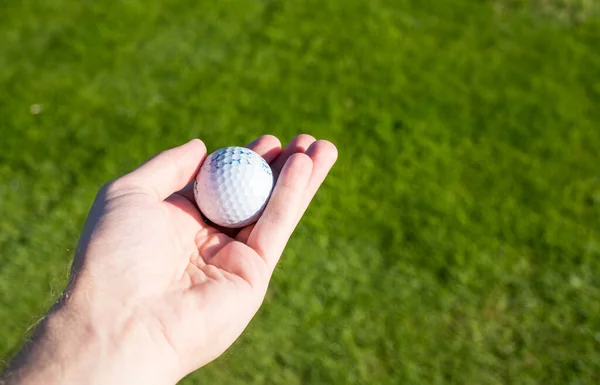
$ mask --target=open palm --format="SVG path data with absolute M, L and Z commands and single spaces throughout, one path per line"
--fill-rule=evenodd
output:
M 236 232 L 211 226 L 204 221 L 195 204 L 190 184 L 206 155 L 206 148 L 200 140 L 194 140 L 182 146 L 163 152 L 134 171 L 110 183 L 101 190 L 92 208 L 78 247 L 69 291 L 74 295 L 85 290 L 87 297 L 115 303 L 110 305 L 128 309 L 126 322 L 140 325 L 144 353 L 165 364 L 175 381 L 216 358 L 232 344 L 245 328 L 262 303 L 272 272 L 293 230 L 336 159 L 337 151 L 331 143 L 300 134 L 282 150 L 278 139 L 272 136 L 262 136 L 248 146 L 263 156 L 271 165 L 277 180 L 270 201 L 258 222 Z

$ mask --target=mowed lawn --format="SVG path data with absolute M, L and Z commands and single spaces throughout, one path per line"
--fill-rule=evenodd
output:
M 77 238 L 96 190 L 159 151 L 199 136 L 211 151 L 227 145 L 242 145 L 267 132 L 287 141 L 302 132 L 333 141 L 339 147 L 340 159 L 292 239 L 275 274 L 265 304 L 240 340 L 223 356 L 181 383 L 196 384 L 600 384 L 600 9 L 595 1 L 425 0 L 252 1 L 134 0 L 124 1 L 10 0 L 0 2 L 0 360 L 7 360 L 64 287 Z

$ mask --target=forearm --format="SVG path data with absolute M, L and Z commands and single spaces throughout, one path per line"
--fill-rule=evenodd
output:
M 86 375 L 94 372 L 102 359 L 107 354 L 100 339 L 92 329 L 82 324 L 76 324 L 75 315 L 68 314 L 64 308 L 52 312 L 39 323 L 34 334 L 14 359 L 3 376 L 3 380 L 8 384 L 21 385 L 45 383 L 51 385 L 55 383 L 68 384 L 82 383 L 87 382 Z
M 58 305 L 41 321 L 32 337 L 9 365 L 4 374 L 0 375 L 0 385 L 24 385 L 43 384 L 47 385 L 114 384 L 145 384 L 170 385 L 176 382 L 174 378 L 157 374 L 157 364 L 146 357 L 136 342 L 144 332 L 126 314 L 104 311 L 100 314 L 94 314 L 90 308 L 70 302 Z

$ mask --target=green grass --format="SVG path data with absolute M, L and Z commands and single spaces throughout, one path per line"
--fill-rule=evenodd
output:
M 253 1 L 146 0 L 87 2 L 42 0 L 0 2 L 0 360 L 15 352 L 29 328 L 62 290 L 79 232 L 97 188 L 163 149 L 200 136 L 211 150 L 227 145 L 243 144 L 266 132 L 286 140 L 303 131 L 337 143 L 340 159 L 294 236 L 275 275 L 265 305 L 240 340 L 220 359 L 186 379 L 183 384 L 591 384 L 600 382 L 600 8 L 594 1 L 425 0 Z M 30 113 L 34 103 L 42 105 L 40 114 Z

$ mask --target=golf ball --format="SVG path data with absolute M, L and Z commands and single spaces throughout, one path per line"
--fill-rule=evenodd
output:
M 258 154 L 251 150 L 241 147 L 227 147 L 216 151 L 207 157 L 196 177 L 194 188 L 195 200 L 202 213 L 212 222 L 223 227 L 234 228 L 243 227 L 256 221 L 261 214 L 270 196 L 274 184 L 272 171 L 268 163 Z

